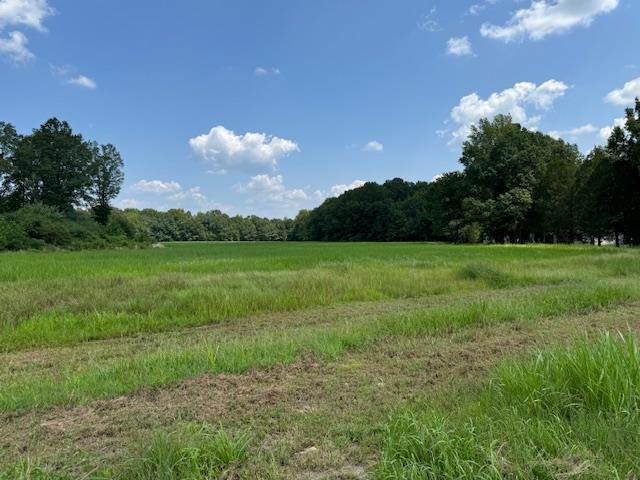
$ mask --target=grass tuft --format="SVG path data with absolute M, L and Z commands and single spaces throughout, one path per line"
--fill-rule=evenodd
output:
M 115 472 L 113 476 L 114 480 L 188 480 L 221 478 L 232 468 L 239 465 L 246 458 L 249 439 L 247 434 L 232 435 L 222 428 L 214 429 L 209 424 L 191 425 L 178 433 L 157 432 L 148 443 L 140 447 L 140 453 Z
M 607 480 L 612 479 L 637 478 L 640 473 L 640 459 L 634 454 L 640 446 L 640 344 L 631 336 L 605 334 L 593 344 L 583 340 L 571 349 L 557 349 L 541 353 L 532 361 L 508 361 L 498 368 L 492 381 L 481 391 L 461 399 L 447 408 L 449 415 L 445 417 L 436 411 L 418 412 L 409 410 L 397 413 L 386 426 L 384 451 L 375 471 L 377 479 L 535 479 L 578 478 Z

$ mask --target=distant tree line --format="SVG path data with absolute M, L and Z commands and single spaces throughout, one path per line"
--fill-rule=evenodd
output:
M 286 240 L 293 225 L 293 220 L 268 219 L 255 216 L 244 217 L 238 216 L 231 217 L 219 211 L 213 211 L 194 214 L 180 209 L 161 212 L 151 209 L 138 210 L 130 209 L 120 210 L 112 207 L 111 202 L 120 192 L 124 180 L 122 156 L 112 144 L 100 145 L 73 132 L 68 123 L 52 118 L 28 135 L 20 135 L 10 123 L 0 122 L 0 250 L 13 250 L 49 247 L 72 248 L 103 248 L 122 245 L 168 241 L 277 241 Z
M 165 212 L 157 211 L 153 209 L 127 209 L 114 211 L 112 222 L 112 227 L 129 238 L 145 242 L 190 241 L 283 241 L 287 240 L 293 227 L 293 219 L 271 219 L 254 216 L 243 217 L 238 215 L 233 217 L 216 210 L 193 214 L 182 209 L 171 209 Z
M 110 204 L 120 191 L 124 179 L 122 158 L 114 145 L 98 145 L 73 132 L 67 123 L 53 118 L 28 135 L 19 135 L 11 124 L 0 122 L 0 250 L 48 247 L 91 248 L 168 241 L 399 241 L 496 242 L 500 243 L 600 241 L 606 237 L 634 245 L 640 244 L 640 101 L 636 100 L 634 108 L 627 109 L 625 127 L 615 127 L 605 147 L 598 147 L 584 157 L 577 147 L 539 132 L 530 131 L 505 116 L 479 121 L 464 144 L 460 160 L 463 170 L 445 174 L 431 182 L 407 182 L 397 177 L 380 185 L 372 182 L 325 201 L 313 211 L 301 210 L 295 220 L 229 216 L 217 210 L 193 214 L 180 208 L 162 212 L 151 209 L 115 209 Z
M 335 198 L 330 198 L 313 211 L 301 211 L 296 218 L 289 240 L 365 241 L 439 240 L 453 242 L 565 242 L 584 241 L 599 242 L 604 238 L 614 238 L 616 243 L 640 244 L 640 102 L 636 99 L 635 108 L 627 109 L 625 127 L 615 127 L 605 147 L 597 147 L 585 157 L 577 147 L 539 132 L 530 131 L 515 122 L 508 116 L 497 116 L 493 121 L 481 120 L 464 143 L 460 161 L 464 170 L 445 174 L 434 181 L 413 183 L 397 178 L 381 184 L 369 183 Z

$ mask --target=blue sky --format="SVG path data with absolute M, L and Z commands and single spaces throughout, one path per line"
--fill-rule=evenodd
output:
M 383 181 L 397 176 L 411 181 L 430 180 L 438 174 L 460 168 L 457 161 L 469 125 L 481 118 L 510 112 L 518 122 L 578 144 L 584 153 L 600 142 L 640 91 L 640 3 L 636 0 L 503 0 L 436 1 L 418 0 L 214 0 L 154 1 L 0 0 L 0 120 L 10 121 L 24 134 L 53 116 L 66 120 L 87 138 L 116 145 L 124 157 L 126 182 L 115 204 L 121 207 L 185 208 L 193 211 L 219 209 L 231 214 L 292 217 L 302 208 L 314 208 L 325 198 L 368 181 Z

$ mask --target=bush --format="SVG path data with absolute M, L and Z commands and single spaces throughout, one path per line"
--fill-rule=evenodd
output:
M 49 247 L 69 249 L 99 249 L 117 246 L 124 246 L 147 241 L 145 235 L 141 232 L 139 227 L 125 217 L 114 216 L 113 223 L 105 227 L 97 223 L 89 212 L 81 211 L 74 211 L 65 215 L 53 207 L 40 204 L 32 204 L 13 212 L 0 215 L 0 251 L 7 250 L 43 249 Z

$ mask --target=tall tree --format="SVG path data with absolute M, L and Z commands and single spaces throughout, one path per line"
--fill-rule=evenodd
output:
M 15 128 L 12 124 L 4 122 L 0 122 L 0 212 L 10 209 L 10 196 L 14 190 L 10 180 L 11 174 L 13 167 L 13 158 L 18 147 L 21 141 L 21 137 L 17 132 Z
M 83 140 L 82 136 L 74 133 L 67 122 L 52 118 L 31 134 L 23 138 L 15 152 L 8 178 L 19 203 L 26 204 L 37 202 L 55 207 L 64 212 L 69 212 L 76 206 L 82 204 L 88 187 L 91 183 L 90 170 L 92 156 L 90 148 Z
M 617 201 L 615 206 L 616 210 L 616 215 L 614 227 L 617 242 L 619 233 L 623 234 L 627 243 L 640 244 L 640 99 L 636 98 L 634 108 L 626 109 L 626 120 L 624 128 L 615 127 L 608 141 L 607 150 L 613 163 L 612 167 L 616 174 Z
M 89 174 L 90 182 L 87 190 L 86 199 L 91 207 L 92 211 L 97 222 L 106 225 L 108 222 L 112 208 L 110 203 L 119 193 L 124 180 L 123 167 L 123 161 L 116 147 L 111 144 L 98 146 L 94 141 L 89 145 L 92 155 L 92 159 L 89 169 Z

